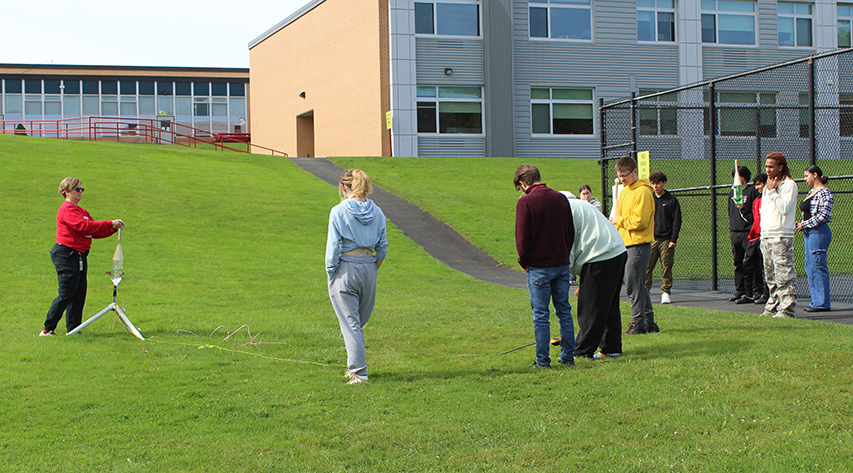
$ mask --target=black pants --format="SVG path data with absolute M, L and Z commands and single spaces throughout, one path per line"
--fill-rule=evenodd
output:
M 58 295 L 49 308 L 43 329 L 50 331 L 55 330 L 64 312 L 66 313 L 66 327 L 69 332 L 82 323 L 82 314 L 87 291 L 87 271 L 88 267 L 87 258 L 89 252 L 82 253 L 57 243 L 50 251 L 51 258 L 56 268 L 59 288 Z
M 611 259 L 583 265 L 581 272 L 577 312 L 579 331 L 576 341 L 575 356 L 592 357 L 599 345 L 603 353 L 622 353 L 621 332 L 620 295 L 628 256 L 627 252 Z
M 763 256 L 760 247 L 760 239 L 758 240 L 749 242 L 749 245 L 745 253 L 744 261 L 745 273 L 745 278 L 752 278 L 753 293 L 746 292 L 745 296 L 758 298 L 762 295 L 769 295 L 769 290 L 764 279 L 764 269 Z
M 751 274 L 747 277 L 747 271 L 745 265 L 746 252 L 749 246 L 749 232 L 731 232 L 731 240 L 733 257 L 733 261 L 735 268 L 734 275 L 735 295 L 741 296 L 746 295 L 752 298 L 753 290 L 753 279 Z

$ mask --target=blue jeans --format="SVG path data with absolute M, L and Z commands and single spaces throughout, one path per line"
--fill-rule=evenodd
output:
M 832 233 L 827 224 L 823 223 L 814 228 L 803 229 L 804 237 L 805 269 L 811 296 L 810 306 L 816 308 L 830 308 L 830 281 L 827 263 L 827 250 L 832 238 Z
M 574 333 L 574 327 L 571 315 L 571 306 L 568 299 L 569 293 L 569 265 L 545 268 L 538 268 L 528 267 L 527 272 L 528 287 L 533 315 L 534 333 L 536 344 L 536 361 L 542 365 L 550 365 L 549 349 L 550 339 L 550 304 L 553 300 L 555 312 L 560 324 L 561 350 L 560 361 L 567 362 L 574 359 L 575 344 Z

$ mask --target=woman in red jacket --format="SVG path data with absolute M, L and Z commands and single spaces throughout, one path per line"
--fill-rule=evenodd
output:
M 125 224 L 122 220 L 102 221 L 94 221 L 86 210 L 78 206 L 84 190 L 80 180 L 74 177 L 67 177 L 60 182 L 59 192 L 65 199 L 57 214 L 57 224 L 56 243 L 50 253 L 58 275 L 59 293 L 48 311 L 44 326 L 39 336 L 54 336 L 54 331 L 65 311 L 67 331 L 71 331 L 82 322 L 82 315 L 87 289 L 87 260 L 92 238 L 104 238 L 112 235 Z

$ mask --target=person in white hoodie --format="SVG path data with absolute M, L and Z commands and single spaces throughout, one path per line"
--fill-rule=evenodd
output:
M 381 209 L 366 197 L 371 191 L 370 181 L 366 173 L 357 169 L 347 169 L 342 174 L 339 185 L 342 202 L 331 209 L 330 214 L 325 259 L 329 296 L 339 321 L 347 352 L 347 369 L 344 374 L 348 385 L 368 382 L 363 326 L 369 321 L 375 302 L 377 273 L 387 254 L 386 219 Z
M 620 233 L 603 214 L 587 201 L 579 200 L 569 192 L 563 191 L 569 202 L 572 213 L 575 235 L 570 255 L 571 273 L 580 276 L 580 285 L 578 291 L 577 315 L 579 330 L 576 341 L 575 356 L 597 359 L 618 357 L 622 354 L 621 331 L 621 319 L 619 303 L 627 258 L 627 251 Z M 600 353 L 595 353 L 600 346 Z
M 770 293 L 762 315 L 780 318 L 794 318 L 796 302 L 796 273 L 794 265 L 794 240 L 797 204 L 797 186 L 793 179 L 785 156 L 777 151 L 766 155 L 765 167 L 768 179 L 763 191 L 760 210 L 761 218 L 760 246 L 764 257 L 764 266 L 766 282 Z

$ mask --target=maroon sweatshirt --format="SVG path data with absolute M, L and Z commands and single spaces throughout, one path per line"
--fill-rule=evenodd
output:
M 519 265 L 527 271 L 527 267 L 542 268 L 570 265 L 569 255 L 574 241 L 574 228 L 572 216 L 568 201 L 565 196 L 543 184 L 537 184 L 528 189 L 527 193 L 518 200 L 516 208 L 516 222 L 515 233 Z

